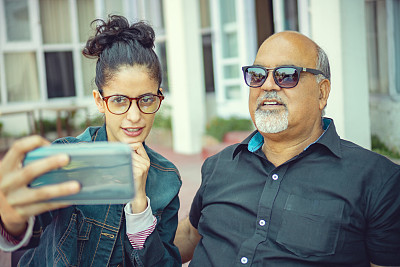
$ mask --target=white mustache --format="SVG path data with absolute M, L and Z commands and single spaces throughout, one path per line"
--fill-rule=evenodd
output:
M 283 105 L 286 107 L 286 102 L 279 96 L 278 96 L 276 91 L 265 91 L 264 94 L 257 99 L 257 110 L 261 106 L 263 101 L 266 100 L 274 99 L 278 101 Z

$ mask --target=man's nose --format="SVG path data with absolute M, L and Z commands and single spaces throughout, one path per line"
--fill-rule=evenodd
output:
M 281 88 L 276 84 L 274 79 L 273 76 L 273 71 L 269 69 L 267 77 L 264 83 L 261 87 L 261 89 L 265 91 L 280 90 Z

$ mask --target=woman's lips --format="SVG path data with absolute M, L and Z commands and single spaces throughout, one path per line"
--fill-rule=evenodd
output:
M 122 128 L 122 129 L 126 135 L 130 137 L 134 137 L 139 136 L 142 132 L 144 128 Z

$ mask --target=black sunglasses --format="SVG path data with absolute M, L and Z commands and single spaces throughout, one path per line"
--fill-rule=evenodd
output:
M 300 72 L 308 72 L 317 75 L 321 74 L 326 77 L 322 71 L 310 68 L 299 67 L 295 66 L 281 66 L 274 68 L 267 68 L 260 66 L 255 65 L 253 66 L 243 66 L 242 69 L 244 77 L 246 84 L 250 87 L 259 87 L 263 85 L 266 80 L 268 76 L 268 72 L 272 71 L 273 77 L 275 82 L 279 87 L 284 88 L 292 88 L 298 85 L 300 77 Z

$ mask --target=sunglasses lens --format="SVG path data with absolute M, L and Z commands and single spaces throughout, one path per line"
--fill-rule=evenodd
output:
M 283 67 L 281 68 L 277 68 L 274 72 L 274 78 L 277 85 L 283 88 L 291 88 L 296 86 L 298 82 L 299 78 L 299 74 L 297 70 L 295 68 L 287 67 Z
M 264 69 L 256 67 L 249 67 L 251 68 L 247 68 L 244 75 L 246 84 L 251 87 L 258 87 L 262 85 L 266 79 L 268 74 Z

